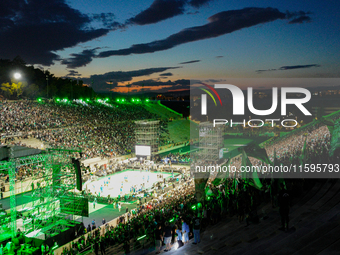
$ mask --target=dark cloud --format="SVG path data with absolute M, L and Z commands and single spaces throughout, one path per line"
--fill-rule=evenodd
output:
M 299 65 L 287 66 L 283 66 L 278 69 L 269 69 L 261 70 L 257 70 L 254 72 L 260 73 L 264 72 L 277 71 L 281 71 L 297 69 L 302 69 L 314 67 L 320 67 L 320 65 L 316 64 L 311 64 L 309 65 Z
M 52 65 L 54 60 L 59 60 L 59 56 L 54 52 L 67 48 L 72 47 L 80 43 L 89 41 L 107 34 L 111 28 L 104 27 L 100 28 L 91 28 L 91 24 L 95 19 L 99 19 L 99 17 L 92 18 L 74 9 L 67 5 L 65 0 L 32 0 L 28 1 L 24 0 L 2 0 L 0 3 L 0 40 L 0 56 L 3 58 L 12 59 L 19 54 L 28 64 L 33 64 Z M 110 14 L 106 14 L 102 19 L 108 21 Z
M 294 12 L 286 11 L 286 18 L 288 19 L 292 19 L 289 22 L 289 24 L 299 24 L 304 23 L 311 22 L 312 18 L 308 16 L 313 13 L 309 12 L 300 11 Z
M 67 68 L 77 68 L 83 66 L 85 66 L 92 61 L 92 59 L 95 55 L 96 54 L 96 50 L 99 49 L 98 47 L 93 49 L 88 49 L 84 50 L 80 53 L 69 54 L 73 57 L 71 58 L 65 59 L 61 61 L 61 64 L 67 65 Z
M 173 81 L 169 80 L 164 82 L 165 81 L 161 81 L 152 79 L 147 79 L 149 80 L 144 80 L 132 83 L 131 85 L 135 85 L 142 86 L 140 85 L 149 86 L 163 86 L 167 85 L 176 86 L 190 86 L 190 80 L 185 79 L 181 79 Z
M 184 7 L 186 3 L 186 1 L 184 0 L 154 0 L 150 7 L 136 15 L 136 16 L 128 20 L 127 24 L 134 23 L 134 24 L 143 25 L 155 23 L 184 13 Z
M 281 70 L 288 70 L 297 69 L 301 69 L 315 67 L 320 67 L 320 65 L 316 64 L 311 64 L 309 65 L 301 65 L 287 66 L 283 66 L 278 69 Z
M 278 69 L 265 69 L 263 70 L 256 70 L 255 72 L 259 73 L 266 72 L 275 71 Z
M 191 80 L 192 84 L 197 83 L 202 84 L 202 82 L 207 83 L 214 83 L 225 82 L 225 80 L 221 79 L 209 79 L 205 80 L 201 80 L 203 81 L 197 80 Z
M 199 13 L 199 11 L 195 10 L 197 11 L 192 12 L 190 11 L 185 14 L 189 15 L 195 15 Z
M 65 76 L 68 77 L 78 77 L 82 75 L 78 72 L 79 71 L 74 70 L 69 70 L 69 73 Z
M 298 18 L 296 17 L 311 15 L 312 13 L 313 12 L 298 11 L 294 12 L 288 11 L 286 11 L 286 17 L 287 19 Z
M 299 17 L 294 19 L 289 22 L 289 24 L 306 23 L 311 22 L 311 18 L 308 16 L 301 16 Z
M 115 17 L 116 16 L 112 13 L 101 13 L 99 14 L 91 14 L 89 15 L 93 21 L 97 21 L 102 23 L 106 28 L 121 28 L 124 26 L 118 22 L 114 21 Z
M 174 75 L 170 72 L 166 73 L 163 73 L 158 76 L 170 76 Z
M 187 64 L 199 62 L 202 60 L 191 60 L 193 61 L 182 62 L 178 64 Z
M 178 84 L 176 85 L 189 86 L 190 86 L 190 80 L 186 79 L 181 79 L 174 81 Z
M 181 67 L 160 67 L 156 68 L 150 68 L 137 70 L 127 71 L 114 71 L 99 75 L 91 75 L 90 78 L 83 78 L 84 83 L 87 84 L 92 85 L 93 89 L 96 91 L 105 91 L 107 87 L 107 82 L 112 82 L 112 88 L 113 88 L 117 86 L 119 82 L 126 82 L 130 81 L 135 77 L 147 76 L 156 73 L 160 73 L 165 71 L 168 70 L 180 68 Z
M 131 85 L 138 86 L 159 86 L 170 85 L 172 86 L 177 84 L 169 80 L 165 82 L 157 80 L 151 79 L 147 79 L 149 80 L 144 80 L 132 83 Z
M 192 7 L 198 8 L 204 5 L 209 4 L 207 3 L 213 1 L 211 0 L 190 0 L 189 3 L 189 5 L 194 6 Z
M 134 54 L 139 54 L 150 53 L 170 49 L 179 45 L 200 40 L 217 37 L 226 34 L 245 28 L 272 21 L 279 19 L 285 19 L 287 15 L 274 8 L 245 8 L 240 10 L 234 10 L 221 12 L 214 15 L 209 18 L 209 23 L 202 26 L 193 27 L 185 29 L 164 39 L 142 44 L 135 44 L 128 48 L 101 52 L 98 57 L 102 58 L 112 56 L 118 56 Z

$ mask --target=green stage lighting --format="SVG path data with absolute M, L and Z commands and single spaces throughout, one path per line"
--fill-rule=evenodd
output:
M 193 205 L 191 208 L 194 210 L 196 210 L 196 205 Z
M 40 98 L 37 99 L 39 103 L 40 102 L 43 100 Z
M 106 98 L 105 101 L 109 101 L 109 98 Z
M 151 100 L 147 99 L 146 98 L 146 102 L 149 102 Z
M 140 102 L 140 99 L 137 99 L 137 102 Z
M 125 99 L 122 99 L 122 102 L 125 102 Z
M 68 99 L 66 98 L 63 100 L 66 102 L 68 102 Z
M 137 241 L 142 239 L 146 237 L 146 235 L 144 235 L 138 238 L 137 237 Z
M 119 102 L 121 100 L 117 98 L 116 101 Z
M 87 98 L 86 101 L 89 102 L 91 100 Z
M 55 100 L 58 102 L 60 102 L 60 99 L 58 98 Z
M 132 102 L 135 102 L 135 99 L 132 99 Z
M 172 218 L 169 222 L 171 223 L 172 222 L 176 219 L 174 218 Z

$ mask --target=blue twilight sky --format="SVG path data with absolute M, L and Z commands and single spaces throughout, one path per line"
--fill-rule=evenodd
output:
M 141 90 L 163 91 L 188 89 L 191 79 L 224 78 L 309 77 L 340 77 L 340 55 L 339 46 L 340 2 L 333 0 L 321 1 L 307 0 L 287 1 L 202 0 L 68 0 L 5 0 L 0 2 L 0 58 L 12 59 L 19 54 L 27 63 L 49 70 L 57 76 L 65 76 L 82 79 L 97 91 L 107 91 L 110 87 L 117 92 L 127 92 L 126 84 L 130 84 L 129 90 L 137 92 Z

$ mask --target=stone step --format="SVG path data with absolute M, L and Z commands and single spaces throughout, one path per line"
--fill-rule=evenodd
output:
M 270 235 L 267 236 L 270 238 L 262 238 L 257 242 L 253 245 L 249 245 L 242 248 L 246 247 L 249 252 L 243 253 L 246 254 L 270 254 L 274 251 L 269 250 L 270 246 L 278 247 L 278 243 L 281 242 L 283 247 L 285 243 L 290 243 L 285 240 L 288 234 L 289 235 L 293 233 L 285 233 L 280 231 L 276 236 L 275 232 Z M 318 220 L 318 226 L 322 225 L 325 221 L 330 220 L 336 216 L 339 210 L 338 205 L 325 212 L 322 215 L 318 212 L 314 214 L 310 214 L 310 220 L 306 219 L 304 219 L 308 221 L 302 221 L 305 222 L 313 222 L 310 224 L 314 224 L 315 218 L 315 216 Z M 235 249 L 235 253 L 233 252 L 230 254 L 236 254 L 236 253 L 240 254 L 240 248 L 239 250 Z M 296 237 L 295 237 L 291 239 L 293 242 Z M 308 226 L 310 229 L 314 226 L 310 225 L 312 226 Z M 299 233 L 299 229 L 295 232 Z M 336 197 L 336 193 L 335 192 L 334 197 Z M 265 253 L 262 252 L 267 249 Z M 256 251 L 261 251 L 261 252 L 257 253 Z
M 306 219 L 305 223 L 306 222 L 309 223 L 293 232 L 287 232 L 289 233 L 283 232 L 281 233 L 267 242 L 266 246 L 268 247 L 264 249 L 262 254 L 273 254 L 279 250 L 280 250 L 280 247 L 290 246 L 290 244 L 301 238 L 305 235 L 307 235 L 312 231 L 313 233 L 313 229 L 317 234 L 317 229 L 323 225 L 325 223 L 318 221 L 316 221 L 314 217 L 310 219 Z M 333 208 L 332 210 L 335 215 L 338 211 L 338 208 Z M 330 226 L 334 223 L 328 223 L 327 226 Z M 318 215 L 318 218 L 322 218 L 322 215 Z
M 312 189 L 304 194 L 302 198 L 297 201 L 296 205 L 299 206 L 303 205 L 304 204 L 309 200 L 321 189 L 323 185 L 326 181 L 324 180 L 320 181 L 318 181 L 313 185 Z
M 241 252 L 245 247 L 252 246 L 253 242 L 257 243 L 257 240 L 269 239 L 280 233 L 278 229 L 280 225 L 280 217 L 277 209 L 269 215 L 269 219 L 265 221 L 261 221 L 259 225 L 251 225 L 247 228 L 253 227 L 251 230 L 247 229 L 246 233 L 243 233 L 241 239 L 235 230 L 233 237 L 228 239 L 227 244 L 232 247 L 237 247 L 232 250 L 235 250 L 235 254 Z M 304 201 L 307 202 L 315 199 L 315 194 L 317 194 L 322 188 L 328 190 L 329 187 L 323 187 L 326 182 L 318 182 L 319 185 L 314 185 L 312 191 L 308 192 L 309 196 L 304 196 Z M 240 242 L 239 238 L 240 239 L 244 242 Z
M 297 231 L 294 236 L 294 237 L 289 238 L 293 241 L 291 242 L 287 242 L 285 243 L 290 244 L 285 246 L 274 254 L 293 254 L 294 252 L 299 250 L 307 246 L 312 243 L 313 243 L 314 246 L 314 242 L 321 236 L 324 236 L 335 228 L 338 227 L 332 222 L 318 227 L 313 224 L 310 224 L 310 226 L 305 228 L 304 231 Z M 274 250 L 270 250 L 271 253 Z
M 340 228 L 339 222 L 336 227 L 326 233 L 322 234 L 320 232 L 319 238 L 316 240 L 311 240 L 309 245 L 305 245 L 303 248 L 298 251 L 293 254 L 295 255 L 312 254 L 316 254 L 335 243 L 336 243 L 337 239 L 335 239 L 335 237 L 339 238 Z M 340 250 L 338 250 L 338 255 L 340 252 Z
M 320 255 L 339 255 L 340 247 L 340 240 L 337 241 L 319 253 L 317 254 Z

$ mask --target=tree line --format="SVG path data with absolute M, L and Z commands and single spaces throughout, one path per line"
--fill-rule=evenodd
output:
M 12 60 L 6 59 L 0 59 L 0 98 L 13 100 L 25 98 L 32 99 L 39 97 L 48 98 L 66 98 L 70 99 L 77 98 L 93 98 L 96 94 L 91 87 L 84 84 L 82 80 L 77 80 L 66 77 L 56 77 L 47 70 L 40 69 L 30 65 L 27 65 L 23 59 L 19 55 Z M 22 78 L 14 78 L 14 73 L 20 73 Z

